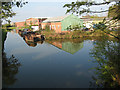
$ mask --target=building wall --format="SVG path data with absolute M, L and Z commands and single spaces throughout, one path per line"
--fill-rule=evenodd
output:
M 38 25 L 40 29 L 41 27 L 41 23 L 48 18 L 40 18 L 42 19 L 34 18 L 28 18 L 30 19 L 25 19 L 27 20 L 23 22 L 16 22 L 15 25 L 17 27 L 24 27 L 25 25 L 24 26 L 25 22 L 26 22 L 26 23 L 28 26 L 32 24 L 33 25 Z
M 26 19 L 26 24 L 28 25 L 32 25 L 30 24 L 35 25 L 39 25 L 39 19 L 35 18 L 28 18 L 30 19 Z
M 42 22 L 48 18 L 41 18 L 43 19 L 39 19 L 39 27 L 41 30 L 42 26 Z
M 50 30 L 53 30 L 51 29 L 55 30 L 56 33 L 61 33 L 61 22 L 51 22 L 49 23 L 42 23 L 41 26 L 42 24 L 42 29 L 45 29 L 46 25 L 49 25 Z
M 77 25 L 81 26 L 82 28 L 83 24 L 83 20 L 82 20 L 76 16 L 72 15 L 69 16 L 65 18 L 60 22 L 54 22 L 44 23 L 40 24 L 42 25 L 42 29 L 45 29 L 45 26 L 48 25 L 49 25 L 50 29 L 54 29 L 56 33 L 67 32 L 68 32 L 67 27 L 69 27 L 71 25 L 73 27 Z
M 16 22 L 15 25 L 17 27 L 24 27 L 25 22 Z
M 83 20 L 74 15 L 71 15 L 67 17 L 61 21 L 62 29 L 62 31 L 67 31 L 67 26 L 68 28 L 71 24 L 71 27 L 73 27 L 77 25 L 81 26 L 82 28 L 83 26 Z
M 25 20 L 27 21 L 22 22 L 16 22 L 15 25 L 17 27 L 25 27 L 25 22 L 26 22 L 27 25 L 31 25 L 31 21 L 32 23 L 32 25 L 39 25 L 39 20 L 36 18 L 32 18 L 28 19 Z

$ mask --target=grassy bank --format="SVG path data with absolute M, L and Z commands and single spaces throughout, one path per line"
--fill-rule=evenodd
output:
M 116 35 L 114 36 L 118 36 L 118 32 L 113 31 L 109 32 L 107 31 L 107 33 L 106 33 L 104 33 L 104 32 L 100 30 L 92 31 L 85 31 L 75 30 L 77 31 L 72 31 L 68 33 L 69 32 L 65 33 L 56 33 L 53 31 L 48 31 L 50 32 L 46 31 L 42 31 L 41 33 L 46 36 L 44 37 L 48 40 L 55 39 L 73 39 L 77 38 L 90 37 L 99 37 L 103 36 L 113 38 L 111 37 L 115 38 L 114 37 L 110 35 L 110 34 Z M 109 33 L 111 33 L 109 34 L 107 34 Z

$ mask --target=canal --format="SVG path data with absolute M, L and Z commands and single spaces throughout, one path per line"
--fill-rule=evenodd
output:
M 114 59 L 120 62 L 119 58 L 119 52 L 120 50 L 116 49 L 116 47 L 120 46 L 118 42 L 113 40 L 94 39 L 88 39 L 82 38 L 66 40 L 46 40 L 42 42 L 41 41 L 37 42 L 28 42 L 23 39 L 18 33 L 11 32 L 7 32 L 7 37 L 4 43 L 4 50 L 3 63 L 5 64 L 3 68 L 3 88 L 86 88 L 103 87 L 107 87 L 112 84 L 116 87 L 120 85 L 120 82 L 108 76 L 110 76 L 113 74 L 118 75 L 118 79 L 120 74 L 118 69 L 117 64 L 110 60 Z M 104 86 L 104 82 L 109 82 L 108 86 Z M 107 74 L 111 71 L 112 74 Z M 107 48 L 107 45 L 111 46 Z M 106 73 L 105 70 L 109 70 Z M 109 50 L 109 53 L 106 52 Z M 113 44 L 114 46 L 113 48 L 112 46 Z M 110 68 L 113 67 L 112 69 Z

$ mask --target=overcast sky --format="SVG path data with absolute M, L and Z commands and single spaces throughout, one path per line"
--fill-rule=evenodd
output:
M 16 16 L 15 16 L 12 18 L 11 19 L 12 22 L 18 22 L 23 21 L 28 18 L 33 17 L 51 17 L 60 16 L 64 16 L 67 9 L 68 8 L 63 8 L 64 5 L 68 3 L 72 3 L 70 2 L 74 1 L 74 2 L 78 0 L 26 0 L 24 1 L 28 1 L 28 4 L 25 5 L 21 8 L 14 7 L 13 10 L 15 13 L 16 11 Z M 92 7 L 93 10 L 97 10 L 101 8 L 99 7 Z M 103 6 L 103 9 L 107 9 L 109 7 L 107 6 Z M 100 14 L 100 16 L 104 16 L 108 14 L 105 13 L 104 14 Z M 99 1 L 103 1 L 101 0 L 96 0 Z

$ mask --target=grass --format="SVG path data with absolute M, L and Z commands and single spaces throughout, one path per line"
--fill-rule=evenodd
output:
M 16 29 L 16 27 L 10 27 L 7 29 Z
M 102 36 L 104 33 L 101 31 L 97 31 L 93 32 L 87 31 L 75 30 L 77 31 L 72 31 L 69 33 L 59 34 L 61 33 L 56 33 L 52 31 L 46 32 L 48 31 L 44 31 L 40 32 L 44 35 L 45 35 L 46 39 L 51 39 L 49 40 L 54 39 L 70 39 L 71 38 L 72 39 L 84 37 L 89 37 L 98 36 Z
M 67 33 L 59 34 L 61 33 L 56 33 L 53 31 L 48 31 L 50 32 L 44 31 L 42 31 L 41 34 L 45 35 L 46 39 L 50 40 L 49 39 L 51 40 L 52 39 L 73 39 L 85 37 L 101 37 L 102 36 L 115 38 L 109 34 L 112 34 L 116 36 L 119 36 L 120 35 L 120 31 L 112 31 L 104 30 L 108 33 L 104 33 L 102 30 L 88 31 L 76 30 L 74 31 L 69 32 L 71 33 Z

